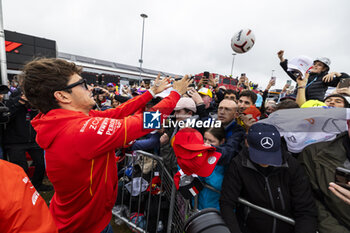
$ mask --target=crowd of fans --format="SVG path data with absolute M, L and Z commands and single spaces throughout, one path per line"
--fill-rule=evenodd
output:
M 135 150 L 143 150 L 162 157 L 166 168 L 174 177 L 176 187 L 180 190 L 182 178 L 195 175 L 205 185 L 198 194 L 198 209 L 213 208 L 218 209 L 231 232 L 350 232 L 350 183 L 347 179 L 343 184 L 335 183 L 336 168 L 341 167 L 350 172 L 350 89 L 349 74 L 331 71 L 331 60 L 325 57 L 314 59 L 302 56 L 287 60 L 282 50 L 277 53 L 282 68 L 292 80 L 285 85 L 277 98 L 269 98 L 269 91 L 275 84 L 275 79 L 271 79 L 266 88 L 260 90 L 244 75 L 238 79 L 234 91 L 221 86 L 213 74 L 205 75 L 196 83 L 187 75 L 181 79 L 167 77 L 162 79 L 158 77 L 153 84 L 143 82 L 139 85 L 125 85 L 120 88 L 113 82 L 103 86 L 88 84 L 79 75 L 81 70 L 73 64 L 57 59 L 45 59 L 33 61 L 25 67 L 17 82 L 13 82 L 3 93 L 8 93 L 9 98 L 5 101 L 1 93 L 1 139 L 0 158 L 20 166 L 28 173 L 27 152 L 33 161 L 36 170 L 30 180 L 37 191 L 56 190 L 49 209 L 54 221 L 45 215 L 33 221 L 43 221 L 42 225 L 52 225 L 51 230 L 63 232 L 112 232 L 109 222 L 113 205 L 118 205 L 116 188 L 118 184 L 116 160 L 115 156 Z M 295 220 L 294 226 L 238 202 L 239 196 L 254 204 L 274 211 Z M 161 112 L 162 129 L 143 129 L 143 111 Z M 324 130 L 321 126 L 313 131 L 297 122 L 307 122 L 315 128 L 320 121 L 325 122 L 339 120 L 337 132 Z M 54 187 L 42 184 L 45 173 L 45 161 L 47 174 Z M 178 122 L 201 122 L 192 128 L 184 127 Z M 98 216 L 91 216 L 90 211 L 94 211 Z M 208 121 L 221 124 L 204 124 Z M 1 216 L 2 219 L 15 219 Z M 333 86 L 332 92 L 326 91 Z M 44 221 L 46 217 L 51 221 Z

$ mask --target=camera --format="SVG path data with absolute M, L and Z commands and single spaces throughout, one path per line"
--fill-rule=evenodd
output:
M 9 108 L 4 106 L 0 106 L 0 124 L 3 124 L 8 122 L 9 121 L 10 111 L 9 113 Z
M 10 90 L 6 85 L 0 85 L 0 94 L 7 94 Z
M 104 92 L 101 88 L 95 87 L 97 88 L 94 88 L 92 92 L 95 97 L 95 95 L 104 94 Z

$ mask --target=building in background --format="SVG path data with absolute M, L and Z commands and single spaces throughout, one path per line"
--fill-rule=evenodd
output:
M 78 65 L 83 67 L 82 77 L 86 79 L 90 84 L 94 83 L 102 85 L 112 82 L 111 83 L 119 84 L 121 80 L 127 81 L 131 84 L 138 81 L 140 78 L 140 73 L 143 80 L 148 81 L 156 78 L 159 72 L 163 76 L 170 76 L 174 77 L 176 74 L 144 68 L 140 69 L 140 67 L 117 63 L 115 62 L 103 60 L 61 52 L 57 51 L 57 45 L 55 40 L 47 39 L 11 31 L 5 30 L 5 41 L 8 76 L 10 82 L 14 79 L 15 75 L 20 73 L 20 71 L 24 64 L 36 57 L 59 58 L 76 63 Z

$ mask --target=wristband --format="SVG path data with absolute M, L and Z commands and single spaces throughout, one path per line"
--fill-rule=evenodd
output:
M 153 97 L 155 97 L 155 93 L 150 89 L 148 90 L 152 96 Z
M 180 93 L 180 92 L 175 89 L 170 90 L 173 91 L 177 93 L 181 96 L 183 95 L 181 94 Z
M 300 86 L 296 89 L 306 88 L 306 86 Z

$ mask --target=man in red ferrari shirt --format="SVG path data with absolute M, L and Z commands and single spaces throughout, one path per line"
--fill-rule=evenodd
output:
M 156 79 L 155 84 L 151 89 L 142 95 L 132 99 L 114 109 L 103 111 L 97 111 L 91 110 L 95 104 L 92 94 L 92 87 L 86 85 L 86 81 L 80 76 L 81 68 L 72 63 L 59 59 L 40 59 L 29 62 L 24 68 L 20 78 L 25 95 L 31 104 L 41 111 L 32 121 L 32 125 L 37 132 L 37 142 L 46 152 L 46 158 L 47 174 L 54 187 L 55 192 L 50 205 L 50 210 L 60 232 L 112 232 L 109 223 L 112 215 L 111 210 L 116 200 L 117 194 L 117 171 L 115 149 L 120 148 L 132 141 L 151 132 L 153 129 L 143 129 L 143 114 L 133 114 L 145 106 L 155 95 L 169 87 L 167 79 Z M 191 82 L 186 75 L 183 79 L 173 84 L 174 91 L 149 111 L 160 111 L 162 118 L 172 112 L 181 95 L 185 93 Z

